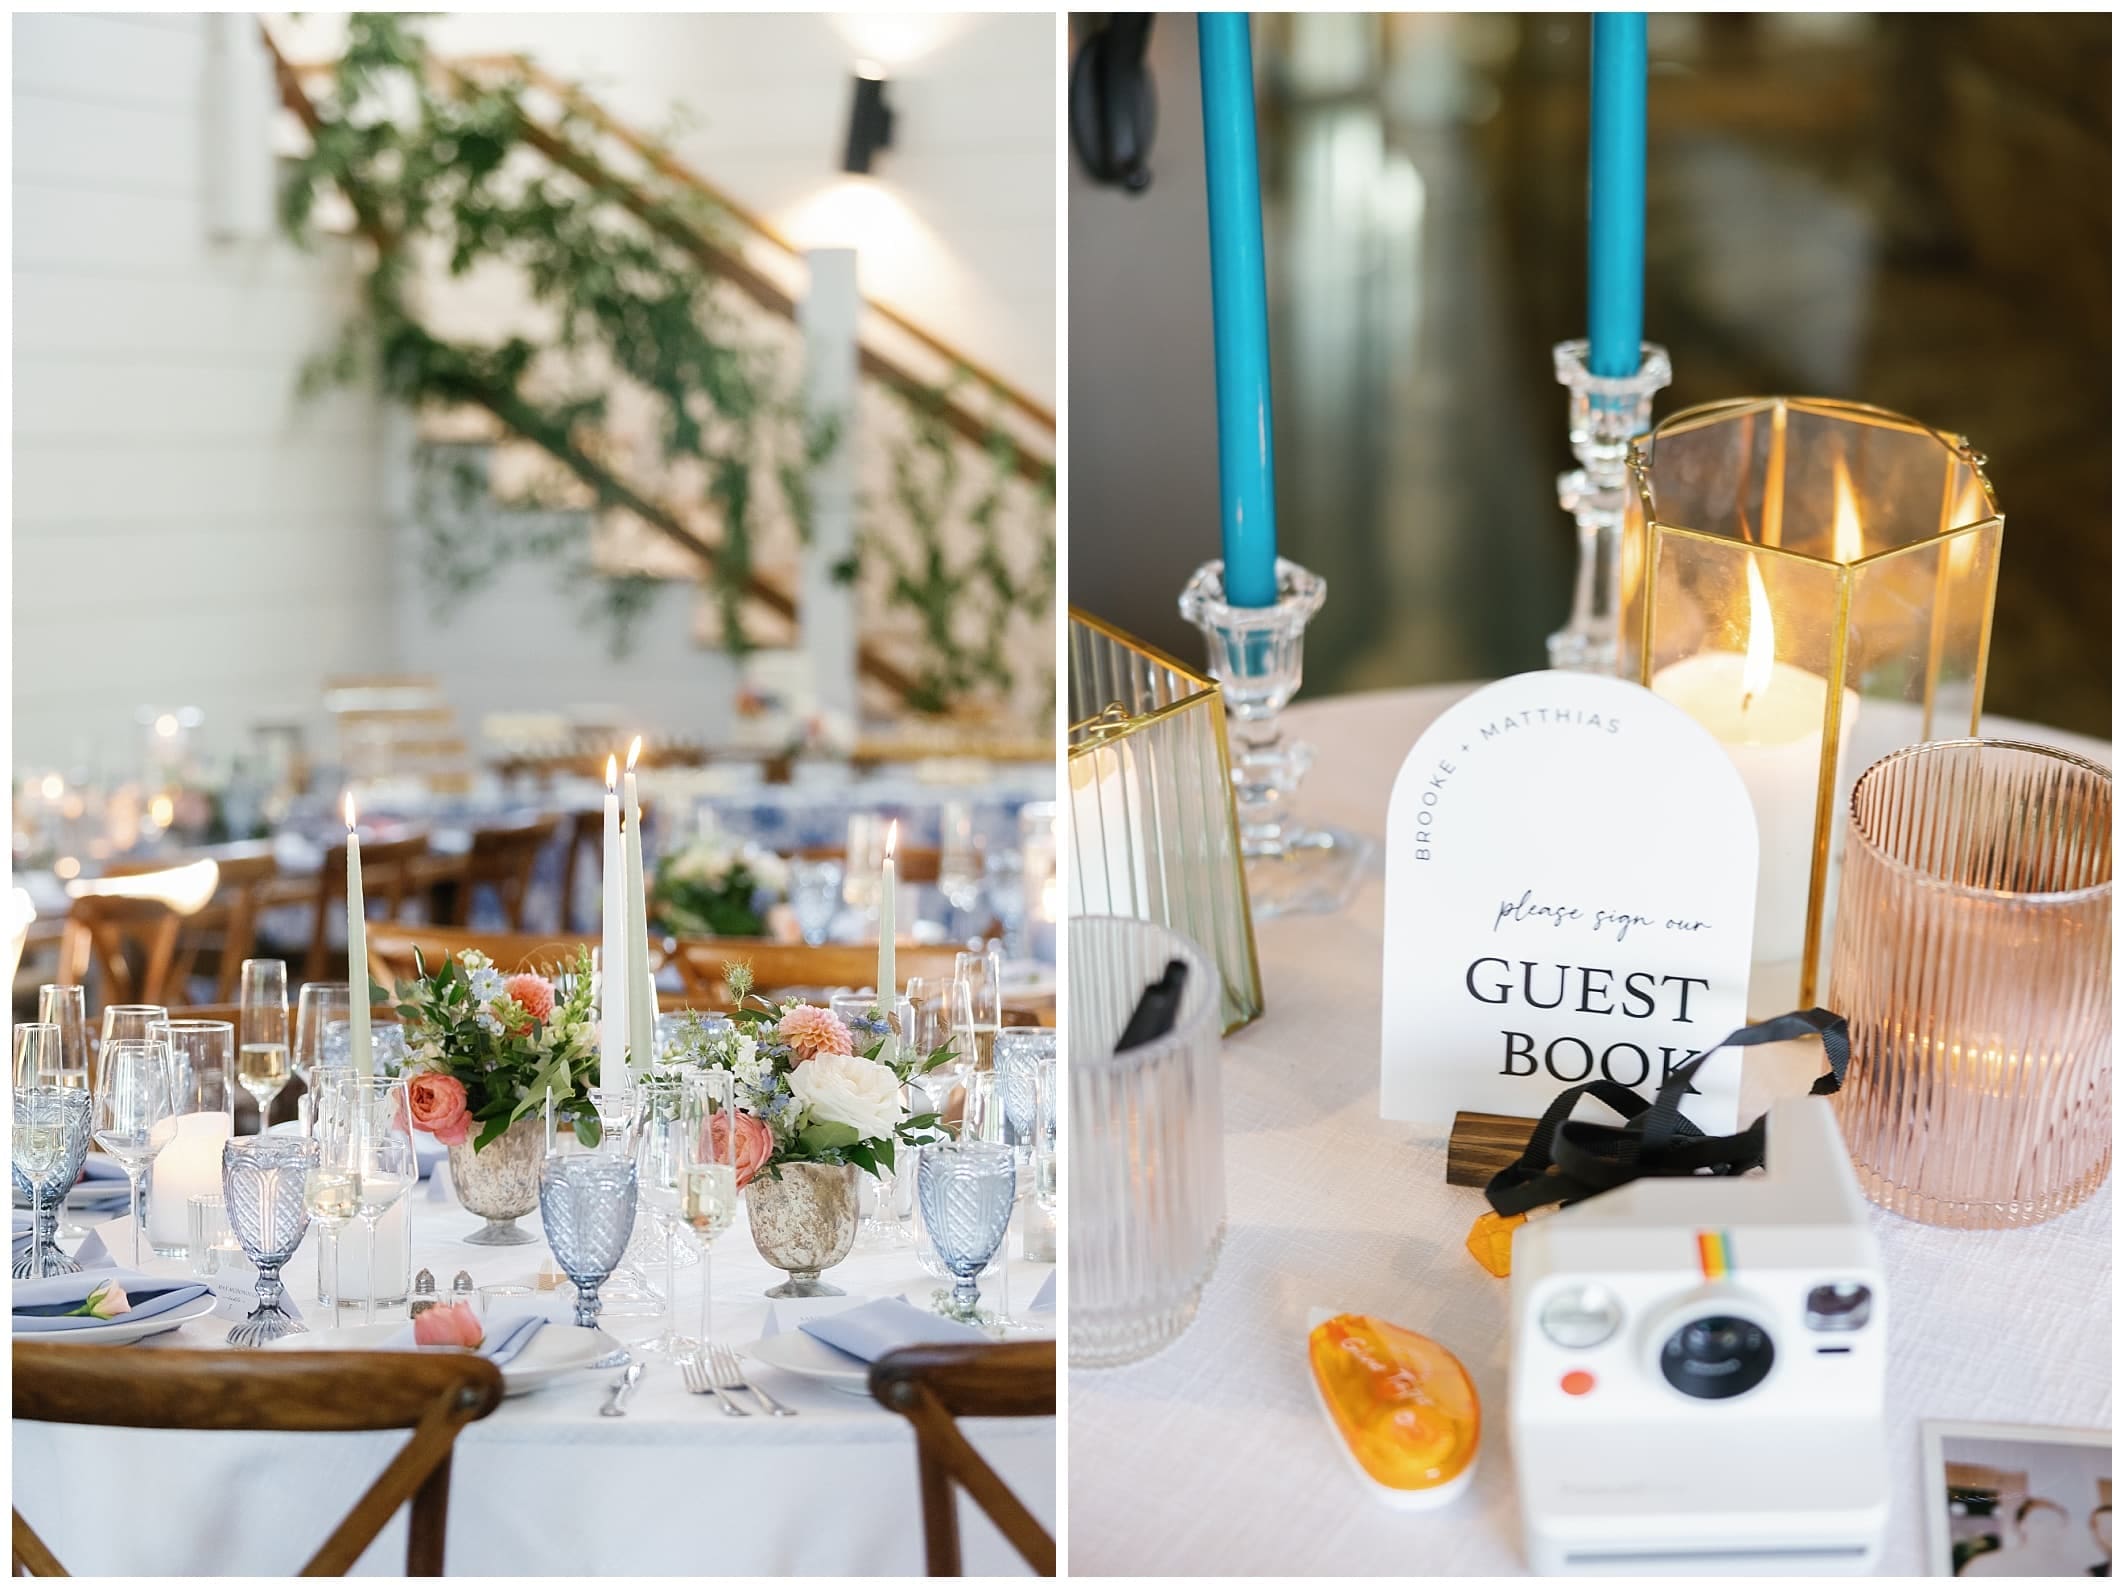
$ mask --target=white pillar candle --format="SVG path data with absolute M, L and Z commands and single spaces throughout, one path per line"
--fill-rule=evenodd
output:
M 879 912 L 879 943 L 876 987 L 878 1006 L 882 1014 L 891 1016 L 897 997 L 896 959 L 896 845 L 897 821 L 889 826 L 882 867 Z M 894 1056 L 897 1044 L 889 1030 L 880 1056 L 889 1062 Z
M 614 1086 L 625 1067 L 627 1032 L 626 968 L 629 964 L 624 897 L 624 859 L 616 757 L 608 757 L 602 866 L 603 902 L 602 939 L 599 970 L 600 1048 L 599 1086 Z
M 625 962 L 628 1000 L 627 1027 L 630 1073 L 646 1076 L 654 1065 L 653 1036 L 656 1007 L 654 981 L 649 969 L 640 810 L 635 769 L 642 743 L 638 735 L 631 744 L 624 779 L 624 808 L 627 956 Z
M 373 1286 L 377 1303 L 402 1302 L 410 1289 L 410 1193 L 396 1201 L 377 1218 L 372 1262 L 368 1233 L 360 1219 L 349 1220 L 339 1228 L 335 1242 L 335 1271 L 330 1289 L 337 1308 L 358 1307 L 366 1303 Z M 320 1260 L 325 1249 L 320 1243 Z
M 173 1135 L 153 1159 L 151 1189 L 146 1208 L 147 1238 L 157 1250 L 183 1249 L 189 1241 L 188 1204 L 191 1197 L 221 1194 L 223 1145 L 234 1133 L 230 1113 L 217 1109 L 188 1113 L 175 1119 Z
M 355 1074 L 366 1077 L 373 1073 L 373 1059 L 368 967 L 366 953 L 365 908 L 362 880 L 362 866 L 354 804 L 350 790 L 345 797 L 345 817 L 347 829 L 347 949 L 349 972 L 349 1030 L 351 1063 Z
M 1749 1005 L 1751 1016 L 1779 1013 L 1796 997 L 1799 967 L 1804 955 L 1828 684 L 1819 674 L 1774 659 L 1775 634 L 1766 594 L 1752 558 L 1749 565 L 1750 621 L 1746 655 L 1725 651 L 1700 652 L 1659 671 L 1651 680 L 1652 691 L 1683 709 L 1717 738 L 1741 775 L 1755 809 L 1760 841 L 1753 956 L 1756 965 L 1782 968 L 1771 980 L 1758 977 Z M 1840 768 L 1858 712 L 1858 694 L 1846 689 L 1839 714 L 1836 764 Z

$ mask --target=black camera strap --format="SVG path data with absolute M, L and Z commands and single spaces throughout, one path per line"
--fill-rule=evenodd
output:
M 1710 1137 L 1681 1113 L 1681 1099 L 1697 1091 L 1691 1082 L 1701 1067 L 1724 1049 L 1819 1036 L 1830 1068 L 1809 1089 L 1813 1096 L 1833 1095 L 1843 1084 L 1849 1061 L 1848 1027 L 1844 1017 L 1818 1007 L 1744 1027 L 1668 1074 L 1650 1103 L 1632 1088 L 1602 1077 L 1560 1091 L 1540 1119 L 1523 1155 L 1490 1179 L 1485 1194 L 1496 1214 L 1509 1217 L 1549 1203 L 1570 1204 L 1644 1176 L 1739 1175 L 1765 1162 L 1766 1116 L 1732 1135 Z M 1570 1119 L 1577 1101 L 1589 1094 L 1624 1118 L 1621 1124 Z

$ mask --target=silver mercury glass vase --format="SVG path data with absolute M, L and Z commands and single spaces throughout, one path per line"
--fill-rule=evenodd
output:
M 857 1168 L 852 1166 L 784 1162 L 773 1171 L 762 1171 L 746 1188 L 749 1223 L 756 1250 L 771 1264 L 787 1272 L 790 1278 L 764 1293 L 771 1298 L 838 1297 L 846 1293 L 820 1279 L 820 1272 L 845 1260 L 853 1248 L 858 1226 Z
M 452 1186 L 461 1205 L 486 1219 L 485 1226 L 462 1239 L 474 1245 L 516 1245 L 536 1243 L 537 1237 L 514 1222 L 539 1207 L 540 1177 L 544 1159 L 544 1127 L 542 1117 L 530 1116 L 516 1122 L 486 1148 L 475 1151 L 472 1137 L 447 1147 Z

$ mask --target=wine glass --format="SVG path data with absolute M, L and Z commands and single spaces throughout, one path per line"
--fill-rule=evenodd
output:
M 703 1275 L 697 1352 L 705 1352 L 711 1342 L 712 1244 L 737 1221 L 739 1190 L 736 1177 L 735 1077 L 727 1070 L 706 1068 L 683 1078 L 681 1147 L 683 1183 L 679 1215 L 701 1246 Z
M 284 1088 L 290 1073 L 289 1019 L 285 962 L 271 959 L 249 959 L 242 962 L 240 980 L 240 1015 L 241 1029 L 237 1078 L 258 1103 L 260 1134 L 267 1128 L 271 1103 Z
M 261 1347 L 288 1334 L 304 1332 L 306 1327 L 282 1306 L 281 1269 L 297 1249 L 308 1227 L 309 1215 L 305 1200 L 310 1171 L 320 1163 L 320 1145 L 314 1138 L 260 1135 L 248 1138 L 232 1138 L 224 1144 L 222 1162 L 223 1201 L 231 1229 L 257 1272 L 254 1310 L 228 1332 L 228 1344 L 241 1348 Z
M 692 1352 L 696 1343 L 679 1333 L 677 1285 L 680 1215 L 685 1183 L 683 1084 L 676 1078 L 660 1078 L 644 1082 L 645 1099 L 636 1152 L 639 1197 L 663 1232 L 666 1263 L 666 1323 L 662 1331 L 652 1340 L 637 1347 L 645 1354 L 677 1358 Z
M 999 1044 L 996 1069 L 968 1076 L 961 1140 L 989 1143 L 1003 1148 L 1011 1154 L 1013 1169 L 1013 1193 L 1010 1207 L 1005 1213 L 1003 1230 L 995 1249 L 999 1273 L 999 1298 L 994 1320 L 1000 1332 L 1029 1327 L 1013 1314 L 1010 1306 L 1009 1231 L 1018 1196 L 1026 1190 L 1023 1157 L 1015 1144 L 1010 1106 L 1011 1080 L 1001 1068 L 1003 1058 Z M 1025 1136 L 1030 1137 L 1030 1120 L 1026 1120 Z
M 599 1333 L 599 1287 L 619 1264 L 631 1235 L 638 1201 L 638 1171 L 633 1161 L 610 1152 L 552 1156 L 545 1161 L 540 1180 L 540 1209 L 545 1230 L 555 1261 L 576 1288 L 575 1325 Z M 616 1343 L 591 1365 L 615 1368 L 629 1361 L 627 1351 Z
M 298 994 L 293 1046 L 290 1055 L 290 1068 L 304 1086 L 303 1108 L 314 1118 L 319 1067 L 330 1067 L 333 1038 L 338 1040 L 341 1062 L 345 1063 L 350 1031 L 350 984 L 334 982 L 304 983 Z
M 172 1065 L 167 1038 L 123 1039 L 111 1043 L 102 1055 L 101 1070 L 94 1096 L 93 1132 L 96 1143 L 118 1160 L 128 1178 L 132 1235 L 132 1265 L 137 1268 L 140 1261 L 141 1218 L 140 1191 L 143 1174 L 157 1152 L 175 1133 Z
M 842 902 L 844 867 L 834 859 L 809 860 L 797 856 L 790 861 L 788 871 L 790 901 L 801 936 L 807 945 L 817 946 L 826 943 Z
M 363 1224 L 365 1240 L 364 1324 L 373 1322 L 375 1299 L 380 1286 L 375 1262 L 377 1221 L 405 1196 L 418 1179 L 418 1164 L 412 1139 L 407 1085 L 396 1077 L 350 1072 L 328 1072 L 316 1126 L 320 1154 L 316 1168 L 323 1174 L 346 1177 L 344 1185 L 324 1182 L 317 1187 L 318 1199 L 332 1205 L 335 1232 L 346 1220 L 341 1210 L 348 1202 Z M 305 1204 L 315 1211 L 306 1185 Z M 344 1288 L 334 1286 L 335 1299 Z
M 1012 1152 L 1005 1144 L 962 1139 L 925 1145 L 921 1153 L 918 1184 L 925 1224 L 938 1255 L 955 1282 L 943 1311 L 962 1322 L 978 1321 L 979 1276 L 1002 1244 L 1014 1204 L 1017 1179 Z
M 76 1088 L 33 1085 L 15 1087 L 11 1155 L 13 1181 L 31 1199 L 33 1220 L 29 1246 L 11 1267 L 15 1278 L 43 1278 L 51 1274 L 78 1272 L 79 1264 L 55 1246 L 56 1207 L 80 1171 L 88 1146 L 93 1108 L 92 1096 Z
M 991 1069 L 993 1044 L 1002 1024 L 1003 990 L 1001 951 L 995 944 L 981 950 L 961 952 L 954 958 L 954 977 L 965 989 L 954 1009 L 954 1027 L 968 1038 L 965 1060 L 977 1071 Z

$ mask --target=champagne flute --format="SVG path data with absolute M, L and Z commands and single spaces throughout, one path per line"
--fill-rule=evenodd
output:
M 77 984 L 47 984 L 39 986 L 37 1023 L 56 1025 L 60 1029 L 62 1056 L 59 1067 L 57 1085 L 89 1092 L 91 1085 L 84 988 Z M 62 1200 L 56 1234 L 66 1239 L 86 1236 L 88 1227 L 68 1217 Z
M 15 1029 L 13 1064 L 13 1087 L 18 1088 L 57 1088 L 67 1085 L 63 1078 L 64 1055 L 62 1030 L 57 1024 L 39 1022 L 18 1024 Z
M 1033 1142 L 1034 1198 L 1040 1209 L 1051 1218 L 1057 1212 L 1059 1197 L 1058 1117 L 1060 1108 L 1058 1059 L 1052 1051 L 1037 1060 L 1035 1071 L 1035 1118 Z
M 319 1067 L 329 1067 L 334 1061 L 328 1050 L 333 1037 L 345 1043 L 350 1029 L 350 984 L 334 982 L 304 983 L 298 994 L 293 1046 L 289 1058 L 291 1068 L 304 1087 L 304 1098 L 299 1101 L 303 1110 L 314 1122 Z
M 167 1008 L 161 1005 L 121 1004 L 106 1006 L 103 1013 L 98 1055 L 119 1041 L 155 1041 L 164 1037 L 169 1018 Z
M 736 1178 L 735 1077 L 724 1069 L 707 1069 L 688 1074 L 683 1081 L 681 1149 L 683 1182 L 679 1215 L 701 1246 L 703 1275 L 697 1352 L 705 1353 L 711 1342 L 712 1244 L 737 1221 L 739 1189 Z
M 848 816 L 844 854 L 843 896 L 846 904 L 869 922 L 874 937 L 882 898 L 882 866 L 886 833 L 885 824 L 874 814 L 858 812 Z
M 140 1265 L 141 1180 L 149 1163 L 175 1132 L 171 1076 L 172 1067 L 167 1040 L 122 1039 L 112 1043 L 103 1055 L 94 1101 L 93 1135 L 96 1142 L 121 1163 L 129 1183 L 133 1267 Z
M 976 830 L 971 802 L 954 800 L 945 802 L 942 811 L 938 885 L 950 907 L 957 911 L 971 911 L 980 898 L 984 872 L 984 847 Z
M 238 1079 L 259 1105 L 259 1133 L 267 1130 L 271 1103 L 284 1088 L 289 1076 L 289 1021 L 286 966 L 282 960 L 250 959 L 241 963 L 240 1040 L 238 1059 Z
M 965 986 L 964 1000 L 955 1015 L 955 1025 L 969 1036 L 968 1061 L 975 1070 L 990 1070 L 995 1039 L 1002 1026 L 1003 992 L 1001 949 L 992 944 L 987 949 L 960 953 L 954 959 L 954 977 Z
M 689 1128 L 684 1116 L 681 1081 L 661 1078 L 645 1082 L 644 1116 L 637 1142 L 638 1194 L 663 1230 L 666 1261 L 666 1325 L 660 1334 L 638 1348 L 643 1354 L 678 1358 L 692 1352 L 696 1343 L 680 1334 L 678 1323 L 677 1271 L 682 1207 L 686 1182 L 685 1133 Z
M 379 1218 L 401 1201 L 418 1178 L 406 1084 L 395 1077 L 333 1072 L 320 1101 L 318 1126 L 319 1144 L 317 1200 L 328 1208 L 336 1228 L 345 1224 L 348 1206 L 364 1227 L 367 1283 L 364 1288 L 364 1324 L 373 1322 L 378 1279 L 375 1267 L 376 1233 Z M 303 1201 L 313 1214 L 318 1211 L 306 1179 Z

